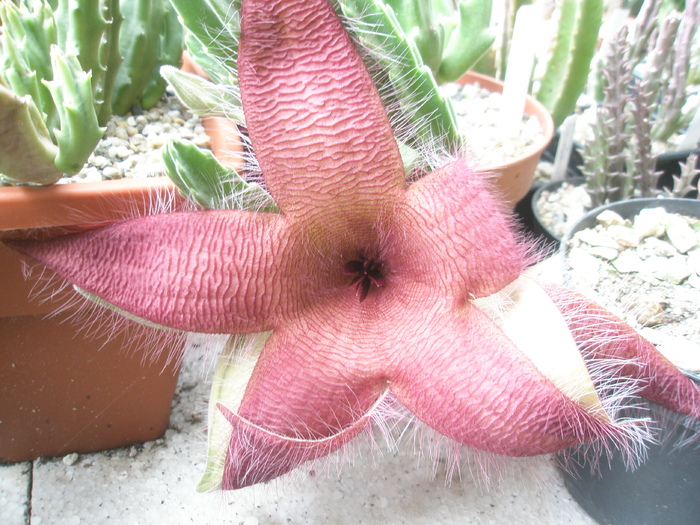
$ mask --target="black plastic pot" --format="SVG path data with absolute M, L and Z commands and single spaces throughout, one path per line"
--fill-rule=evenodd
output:
M 542 193 L 547 192 L 555 191 L 565 183 L 576 185 L 581 185 L 585 183 L 585 178 L 578 176 L 573 175 L 564 180 L 545 183 L 539 186 L 532 194 L 530 205 L 533 217 L 532 231 L 536 234 L 538 238 L 550 245 L 558 246 L 561 240 L 561 236 L 545 224 L 537 205 Z
M 557 244 L 558 240 L 551 237 L 550 232 L 542 228 L 541 223 L 536 216 L 533 207 L 533 196 L 544 186 L 551 183 L 533 183 L 529 191 L 515 206 L 515 215 L 523 230 L 548 243 Z M 580 153 L 574 148 L 568 165 L 566 174 L 567 180 L 578 178 L 582 176 L 580 170 L 582 163 Z M 555 135 L 541 156 L 541 161 L 553 162 L 559 138 L 558 134 Z
M 700 448 L 693 444 L 679 448 L 674 445 L 686 438 L 699 432 L 700 423 L 694 422 L 690 428 L 685 417 L 648 402 L 653 420 L 663 422 L 665 431 L 660 444 L 650 444 L 646 461 L 634 471 L 628 471 L 619 454 L 614 455 L 609 462 L 603 457 L 600 461 L 599 472 L 594 471 L 586 458 L 576 454 L 567 462 L 567 469 L 563 471 L 565 485 L 571 495 L 590 516 L 602 525 L 700 525 Z M 577 222 L 562 239 L 560 251 L 565 257 L 569 239 L 578 231 L 595 226 L 597 217 L 603 210 L 610 209 L 625 218 L 632 218 L 644 208 L 661 207 L 671 212 L 700 218 L 700 201 L 692 199 L 635 199 L 608 204 L 590 211 Z
M 700 518 L 700 449 L 690 445 L 679 449 L 673 446 L 681 436 L 693 431 L 678 421 L 674 430 L 663 445 L 650 445 L 646 462 L 633 471 L 628 470 L 618 453 L 608 462 L 604 457 L 600 461 L 599 472 L 592 471 L 590 462 L 584 457 L 575 455 L 569 459 L 569 468 L 563 472 L 565 486 L 575 501 L 595 520 L 602 525 L 697 525 Z M 677 415 L 655 405 L 654 409 L 666 412 L 656 417 L 672 418 Z

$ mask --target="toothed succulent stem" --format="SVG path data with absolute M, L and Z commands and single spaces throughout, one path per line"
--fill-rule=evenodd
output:
M 0 75 L 8 88 L 20 97 L 28 95 L 41 112 L 50 132 L 56 123 L 56 114 L 51 95 L 40 80 L 52 78 L 50 55 L 50 46 L 57 41 L 57 27 L 50 8 L 47 3 L 35 4 L 31 10 L 24 5 L 17 6 L 9 3 L 0 3 L 0 19 L 4 27 L 0 34 Z
M 28 163 L 24 168 L 21 162 L 4 159 L 1 164 L 3 180 L 19 183 L 46 184 L 54 181 L 56 170 L 69 174 L 78 173 L 102 136 L 104 126 L 111 117 L 114 103 L 116 112 L 123 113 L 140 101 L 146 108 L 158 101 L 165 88 L 165 81 L 155 77 L 162 63 L 178 63 L 182 44 L 182 30 L 166 0 L 121 0 L 129 16 L 129 23 L 123 24 L 119 0 L 29 0 L 15 3 L 0 2 L 0 80 L 16 97 L 3 94 L 0 100 L 4 128 L 0 132 L 5 143 L 0 148 L 8 155 L 27 155 L 42 164 Z M 136 28 L 144 29 L 149 44 L 138 47 L 132 39 Z M 131 53 L 127 62 L 122 64 L 119 41 Z M 153 11 L 139 10 L 140 19 L 132 15 L 141 3 L 153 6 Z M 121 93 L 112 100 L 115 83 L 128 83 L 128 89 L 115 87 Z M 18 139 L 22 145 L 37 151 L 20 148 L 13 151 L 7 144 L 16 144 Z M 35 129 L 24 129 L 11 139 L 9 133 L 31 124 Z M 58 149 L 47 148 L 44 140 L 47 135 Z M 44 164 L 53 156 L 55 165 L 53 169 Z M 117 77 L 119 70 L 127 78 Z M 156 19 L 155 12 L 164 14 Z
M 433 11 L 433 6 L 421 0 L 385 0 L 386 4 L 392 9 L 400 26 L 409 38 L 413 40 L 424 63 L 436 74 L 440 67 L 442 60 L 442 52 L 446 38 L 450 34 L 446 34 L 445 27 L 439 24 Z
M 347 21 L 348 28 L 359 41 L 369 52 L 368 60 L 379 64 L 385 74 L 384 78 L 375 79 L 381 92 L 389 98 L 394 98 L 415 127 L 416 135 L 413 139 L 416 143 L 439 143 L 446 151 L 453 151 L 458 148 L 460 141 L 456 123 L 456 117 L 450 101 L 440 94 L 434 76 L 428 67 L 424 65 L 416 44 L 406 35 L 391 7 L 379 0 L 339 0 L 338 9 Z
M 652 135 L 656 140 L 665 141 L 669 138 L 683 126 L 683 107 L 687 99 L 686 89 L 688 76 L 690 69 L 691 51 L 692 41 L 700 22 L 700 2 L 696 0 L 687 0 L 678 30 L 674 47 L 675 56 L 671 62 L 671 69 L 668 86 L 664 93 L 658 110 L 659 114 L 652 130 Z
M 83 71 L 77 57 L 70 55 L 64 55 L 56 45 L 51 48 L 51 57 L 54 79 L 45 82 L 54 100 L 60 120 L 60 128 L 54 131 L 54 135 L 58 150 L 55 160 L 56 169 L 68 174 L 78 173 L 104 133 L 104 129 L 99 126 L 92 96 L 91 74 Z
M 408 1 L 400 0 L 385 0 L 385 4 L 395 13 L 396 19 L 406 36 L 412 40 L 424 64 L 430 68 L 438 84 L 455 81 L 474 65 L 494 43 L 496 37 L 490 26 L 491 22 L 492 0 L 438 0 L 430 3 L 419 0 Z M 346 3 L 340 0 L 340 4 Z
M 182 47 L 182 30 L 169 19 L 171 7 L 166 0 L 121 0 L 121 10 L 128 23 L 123 26 L 120 35 L 120 50 L 123 56 L 123 62 L 118 71 L 113 96 L 111 101 L 113 110 L 116 114 L 126 113 L 136 103 L 147 109 L 155 104 L 165 90 L 165 83 L 156 77 L 159 67 L 164 64 L 178 64 Z
M 694 187 L 694 181 L 700 172 L 696 167 L 699 157 L 697 153 L 693 153 L 688 156 L 686 162 L 680 162 L 680 174 L 677 176 L 673 176 L 674 183 L 671 191 L 667 193 L 669 197 L 682 198 L 687 196 L 690 192 L 698 190 L 697 183 Z
M 577 101 L 586 86 L 591 62 L 595 53 L 599 31 L 602 23 L 604 4 L 603 0 L 563 0 L 560 10 L 560 18 L 551 56 L 547 63 L 536 97 L 549 111 L 553 119 L 555 127 L 559 127 L 566 117 L 575 111 Z
M 446 40 L 441 59 L 441 63 L 436 77 L 439 84 L 456 81 L 467 71 L 473 67 L 478 61 L 491 47 L 495 40 L 495 35 L 490 26 L 491 22 L 492 0 L 465 0 L 458 3 L 458 24 Z
M 101 46 L 110 44 L 102 42 L 110 22 L 104 18 L 102 2 L 89 2 L 81 0 L 64 0 L 58 4 L 58 8 L 55 13 L 55 17 L 58 30 L 58 37 L 57 46 L 67 54 L 74 55 L 78 60 L 83 70 L 92 72 L 93 81 L 96 86 L 100 84 L 106 68 L 101 62 L 100 58 Z
M 631 86 L 631 93 L 632 121 L 630 126 L 633 140 L 630 145 L 631 150 L 631 170 L 634 180 L 634 197 L 651 197 L 657 194 L 656 187 L 659 175 L 655 172 L 656 160 L 652 153 L 651 132 L 652 123 L 650 109 L 653 105 L 654 90 L 650 90 L 647 82 L 642 81 Z
M 603 80 L 604 100 L 597 110 L 592 139 L 585 143 L 583 152 L 584 162 L 583 171 L 586 177 L 587 189 L 594 207 L 621 199 L 630 194 L 625 149 L 630 138 L 629 131 L 629 116 L 626 110 L 629 99 L 627 90 L 632 74 L 624 55 L 627 30 L 623 27 L 610 48 L 610 54 L 606 58 L 602 70 Z
M 113 111 L 111 101 L 118 72 L 122 63 L 122 55 L 120 49 L 120 39 L 121 29 L 124 18 L 120 9 L 120 0 L 105 0 L 104 16 L 110 23 L 106 30 L 106 37 L 101 44 L 99 61 L 104 67 L 100 84 L 96 86 L 96 99 L 102 102 L 98 112 L 98 120 L 101 125 L 105 125 L 111 117 Z

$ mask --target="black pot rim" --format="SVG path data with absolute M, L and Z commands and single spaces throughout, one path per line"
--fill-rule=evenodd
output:
M 553 231 L 544 224 L 539 213 L 539 209 L 536 205 L 541 195 L 545 191 L 550 191 L 560 186 L 565 183 L 576 185 L 580 185 L 585 184 L 585 178 L 581 176 L 572 176 L 561 180 L 545 182 L 537 187 L 531 198 L 531 206 L 534 218 L 538 226 L 542 231 L 537 233 L 543 233 L 548 236 L 548 240 L 555 242 L 561 242 L 562 239 Z
M 605 204 L 590 210 L 576 221 L 569 229 L 562 238 L 559 250 L 562 257 L 566 256 L 568 243 L 577 232 L 595 226 L 597 216 L 602 212 L 608 210 L 613 210 L 625 219 L 629 219 L 637 214 L 642 210 L 646 208 L 657 207 L 661 207 L 670 212 L 695 217 L 700 219 L 700 200 L 696 199 L 680 198 L 672 198 L 659 197 L 655 198 L 642 198 L 628 199 Z

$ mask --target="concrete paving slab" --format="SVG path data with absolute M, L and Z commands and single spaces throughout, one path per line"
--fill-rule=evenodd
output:
M 186 370 L 181 377 L 178 403 L 173 412 L 172 427 L 164 439 L 135 447 L 69 458 L 37 461 L 35 465 L 32 501 L 32 525 L 117 524 L 265 524 L 422 524 L 426 523 L 457 524 L 561 524 L 590 525 L 594 523 L 568 495 L 550 457 L 527 462 L 503 461 L 498 472 L 504 480 L 487 488 L 466 471 L 461 479 L 446 485 L 444 465 L 438 461 L 436 477 L 431 476 L 431 463 L 426 460 L 418 461 L 407 444 L 396 453 L 371 445 L 368 440 L 358 444 L 350 456 L 355 459 L 336 471 L 333 461 L 309 466 L 276 482 L 229 493 L 198 494 L 194 488 L 203 470 L 205 449 L 201 418 L 208 393 L 208 382 Z M 325 473 L 322 465 L 331 466 Z
M 29 493 L 31 485 L 31 476 L 32 464 L 28 462 L 16 464 L 0 466 L 0 524 L 7 525 L 23 525 L 28 522 L 29 512 Z

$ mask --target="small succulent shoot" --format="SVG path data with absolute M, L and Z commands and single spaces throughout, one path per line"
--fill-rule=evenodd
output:
M 0 181 L 21 184 L 52 184 L 64 174 L 76 174 L 81 168 L 103 135 L 104 127 L 116 107 L 121 114 L 137 103 L 145 107 L 155 104 L 165 90 L 165 81 L 155 76 L 160 65 L 179 63 L 182 46 L 182 29 L 166 0 L 53 0 L 25 0 L 16 3 L 0 2 L 0 19 L 3 29 L 0 35 L 0 77 L 5 88 L 13 92 L 16 98 L 4 93 L 0 102 L 11 105 L 3 109 L 3 140 L 8 142 L 0 146 L 7 154 L 0 161 Z M 10 140 L 9 136 L 30 122 L 36 130 L 25 130 Z M 18 110 L 18 99 L 36 108 Z M 18 162 L 12 156 L 32 157 L 32 163 Z M 47 132 L 55 148 L 48 148 L 45 138 Z M 123 24 L 121 6 L 129 19 Z M 130 51 L 124 61 L 120 49 Z M 22 148 L 11 148 L 20 143 Z
M 13 248 L 42 262 L 87 294 L 147 322 L 181 331 L 232 336 L 217 369 L 209 413 L 215 415 L 203 488 L 234 489 L 270 480 L 337 450 L 380 418 L 389 394 L 417 418 L 455 444 L 510 456 L 542 455 L 586 443 L 599 444 L 598 452 L 618 448 L 633 461 L 649 435 L 646 421 L 620 415 L 631 396 L 639 395 L 693 418 L 700 417 L 700 389 L 631 328 L 585 298 L 560 287 L 537 282 L 523 273 L 532 261 L 532 247 L 510 229 L 512 223 L 480 174 L 474 172 L 462 157 L 442 158 L 442 164 L 424 177 L 409 181 L 382 98 L 351 38 L 328 0 L 242 0 L 241 33 L 237 72 L 251 156 L 257 158 L 260 190 L 228 173 L 214 175 L 210 184 L 231 182 L 232 192 L 265 191 L 275 203 L 276 210 L 237 209 L 214 190 L 196 197 L 220 209 L 165 213 L 125 221 L 47 241 L 7 241 Z M 183 161 L 174 171 L 188 171 L 189 145 L 172 148 Z M 208 157 L 197 157 L 192 163 L 210 162 Z
M 182 103 L 193 113 L 201 116 L 214 115 L 224 115 L 228 118 L 238 123 L 244 123 L 243 111 L 240 107 L 240 99 L 232 91 L 230 87 L 222 84 L 216 84 L 207 79 L 171 66 L 162 66 L 160 70 L 161 75 L 171 86 Z
M 597 44 L 599 31 L 602 24 L 604 5 L 604 0 L 563 0 L 559 6 L 557 31 L 551 46 L 551 51 L 537 89 L 535 96 L 550 112 L 556 129 L 562 124 L 565 118 L 575 111 L 578 99 L 586 86 Z
M 668 197 L 681 198 L 686 197 L 694 191 L 697 192 L 697 198 L 700 199 L 700 192 L 698 192 L 698 176 L 700 173 L 696 166 L 700 157 L 697 153 L 691 153 L 685 162 L 680 162 L 680 174 L 673 176 L 673 188 L 664 192 Z
M 164 149 L 163 156 L 166 166 L 166 172 L 186 198 L 206 209 L 233 209 L 266 212 L 279 212 L 278 208 L 269 193 L 257 183 L 244 180 L 233 167 L 222 165 L 211 152 L 204 150 L 189 142 L 177 140 L 168 142 Z

